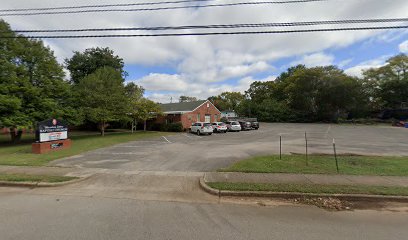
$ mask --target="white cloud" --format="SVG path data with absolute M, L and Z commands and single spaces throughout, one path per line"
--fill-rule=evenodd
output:
M 386 64 L 386 60 L 391 56 L 389 55 L 385 55 L 376 59 L 368 61 L 362 62 L 352 67 L 345 70 L 345 73 L 349 75 L 358 77 L 362 77 L 364 69 L 365 70 L 367 70 L 371 68 L 378 68 L 383 66 Z
M 271 76 L 261 79 L 255 79 L 251 77 L 246 77 L 238 80 L 236 84 L 214 84 L 194 83 L 190 83 L 184 78 L 178 75 L 154 74 L 150 74 L 149 76 L 133 81 L 137 84 L 141 84 L 147 91 L 154 93 L 148 94 L 148 98 L 154 101 L 164 103 L 170 102 L 173 98 L 173 102 L 178 100 L 179 96 L 184 95 L 196 97 L 199 99 L 206 99 L 210 96 L 218 95 L 226 91 L 231 91 L 244 93 L 254 81 L 274 81 L 277 76 Z M 188 86 L 187 88 L 183 87 L 170 87 L 171 84 L 182 86 Z M 166 91 L 166 93 L 162 93 L 161 89 Z M 158 87 L 161 85 L 166 87 Z
M 248 84 L 243 80 L 233 84 L 224 84 L 229 80 L 239 78 L 251 80 L 250 76 L 259 74 L 268 75 L 274 70 L 272 66 L 274 61 L 300 55 L 298 62 L 311 66 L 333 64 L 334 57 L 323 52 L 328 49 L 337 49 L 373 38 L 385 40 L 393 39 L 400 33 L 395 31 L 351 31 L 349 32 L 325 32 L 319 33 L 213 36 L 163 37 L 84 39 L 61 39 L 44 41 L 54 50 L 60 61 L 71 56 L 73 51 L 82 51 L 87 48 L 99 46 L 112 48 L 115 53 L 124 58 L 126 65 L 136 64 L 144 66 L 155 66 L 159 65 L 173 68 L 174 75 L 158 73 L 152 73 L 136 81 L 158 94 L 162 91 L 172 91 L 176 94 L 186 93 L 203 97 L 231 89 L 241 90 Z M 90 13 L 86 14 L 2 17 L 15 29 L 103 28 L 116 27 L 136 27 L 248 23 L 285 22 L 348 19 L 404 17 L 408 11 L 406 0 L 394 0 L 392 5 L 387 1 L 374 1 L 369 4 L 365 1 L 348 1 L 344 4 L 339 1 L 332 1 L 308 3 L 230 7 L 190 9 L 182 9 L 171 11 Z M 67 1 L 43 0 L 39 1 L 29 1 L 1 0 L 2 9 L 14 8 L 49 7 L 77 5 Z M 347 71 L 358 74 L 363 66 L 357 66 Z M 82 0 L 80 5 L 95 4 L 96 0 Z M 97 4 L 110 4 L 112 0 L 99 0 Z M 151 31 L 142 31 L 136 33 L 154 33 Z M 118 34 L 126 34 L 130 32 L 114 32 Z M 183 30 L 179 32 L 190 32 L 190 30 Z M 343 24 L 335 27 L 344 27 Z M 403 44 L 401 49 L 406 49 Z M 156 95 L 157 99 L 162 96 Z M 224 0 L 221 2 L 232 2 Z
M 408 40 L 407 40 L 403 42 L 399 45 L 399 48 L 400 52 L 405 53 L 407 53 L 408 55 Z
M 134 82 L 142 86 L 147 90 L 152 91 L 185 91 L 189 88 L 188 83 L 183 77 L 177 74 L 172 75 L 170 74 L 162 74 L 152 73 L 135 81 Z
M 343 68 L 351 63 L 353 60 L 351 57 L 350 59 L 346 59 L 342 61 L 337 64 L 338 67 Z
M 334 56 L 325 54 L 326 53 L 320 52 L 318 53 L 314 53 L 309 55 L 305 55 L 299 60 L 297 60 L 291 63 L 291 65 L 295 65 L 302 64 L 306 66 L 306 67 L 310 67 L 323 66 L 332 65 L 334 60 Z

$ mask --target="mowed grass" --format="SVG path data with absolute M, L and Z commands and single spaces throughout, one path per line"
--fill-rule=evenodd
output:
M 234 191 L 259 191 L 282 192 L 310 193 L 321 194 L 362 194 L 385 195 L 404 196 L 408 196 L 408 187 L 387 187 L 383 186 L 345 185 L 322 185 L 300 184 L 278 184 L 256 183 L 237 183 L 213 182 L 211 183 L 207 183 L 210 187 L 221 190 Z
M 45 154 L 35 154 L 31 153 L 31 144 L 12 145 L 0 146 L 0 165 L 25 166 L 43 166 L 54 160 L 79 154 L 88 151 L 130 141 L 140 140 L 146 138 L 162 136 L 169 133 L 151 132 L 137 132 L 135 133 L 109 133 L 103 137 L 99 135 L 79 135 L 70 137 L 72 140 L 72 148 L 53 152 Z
M 0 181 L 15 182 L 37 182 L 54 183 L 63 182 L 72 180 L 77 179 L 76 177 L 60 176 L 36 175 L 16 174 L 0 174 Z
M 333 156 L 325 155 L 315 155 L 309 156 L 307 166 L 305 156 L 299 155 L 284 155 L 281 160 L 277 155 L 272 155 L 270 156 L 263 156 L 255 157 L 238 162 L 227 168 L 219 169 L 222 172 L 241 172 L 264 173 L 298 173 L 321 174 L 337 174 L 335 160 Z M 408 157 L 391 157 L 369 156 L 338 156 L 339 172 L 341 174 L 360 175 L 373 175 L 396 176 L 408 176 Z

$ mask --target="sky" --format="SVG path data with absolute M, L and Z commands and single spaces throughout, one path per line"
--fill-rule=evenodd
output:
M 83 51 L 87 48 L 96 47 L 108 47 L 125 60 L 125 69 L 128 73 L 127 82 L 133 82 L 144 87 L 148 98 L 163 103 L 173 101 L 181 95 L 193 96 L 202 99 L 219 94 L 225 91 L 236 91 L 245 92 L 253 81 L 273 81 L 278 75 L 289 67 L 299 64 L 304 64 L 309 67 L 325 65 L 336 65 L 351 76 L 361 76 L 363 69 L 383 66 L 388 58 L 400 53 L 408 53 L 408 29 L 399 30 L 357 31 L 278 34 L 167 37 L 73 39 L 49 39 L 43 40 L 55 53 L 59 62 L 63 63 L 64 59 L 72 56 L 74 51 Z M 224 24 L 289 22 L 354 19 L 395 18 L 408 17 L 408 0 L 328 0 L 312 3 L 253 5 L 211 8 L 200 8 L 138 12 L 116 12 L 31 16 L 8 16 L 0 17 L 10 24 L 13 29 L 50 29 L 136 27 Z M 122 0 L 118 1 L 98 0 L 78 0 L 74 1 L 52 0 L 33 1 L 29 0 L 1 0 L 0 9 L 34 8 L 101 4 L 155 2 L 146 0 Z M 256 2 L 260 0 L 214 0 L 212 3 Z M 246 30 L 283 30 L 283 28 L 265 29 L 243 29 Z M 383 26 L 384 24 L 368 24 L 363 26 Z M 347 27 L 347 25 L 323 26 L 324 27 Z M 152 34 L 152 31 L 141 31 L 140 33 Z M 400 25 L 405 23 L 393 23 L 388 25 Z M 186 2 L 177 6 L 191 5 Z M 115 32 L 124 35 L 130 32 Z M 181 30 L 186 33 L 192 30 Z

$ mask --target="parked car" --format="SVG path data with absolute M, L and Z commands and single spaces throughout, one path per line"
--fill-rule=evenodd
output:
M 251 122 L 245 121 L 239 121 L 239 123 L 241 126 L 242 131 L 248 130 L 252 130 L 252 127 Z
M 223 133 L 221 132 L 226 133 L 228 129 L 227 130 L 227 125 L 225 123 L 221 122 L 214 122 L 213 124 L 212 122 L 213 132 L 216 133 L 218 132 Z
M 197 122 L 193 124 L 192 124 L 190 132 L 195 133 L 198 135 L 205 134 L 211 135 L 213 132 L 213 126 L 212 128 L 211 123 Z
M 259 122 L 255 121 L 250 123 L 252 124 L 251 125 L 252 129 L 258 130 L 259 128 Z
M 237 121 L 230 121 L 226 122 L 226 123 L 228 131 L 232 131 L 230 132 L 237 131 L 237 132 L 241 131 L 242 128 L 241 127 L 240 123 Z

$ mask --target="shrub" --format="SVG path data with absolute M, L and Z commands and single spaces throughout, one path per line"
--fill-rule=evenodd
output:
M 171 132 L 181 132 L 183 131 L 183 127 L 181 123 L 169 123 L 167 124 L 162 124 L 160 128 L 160 131 Z

